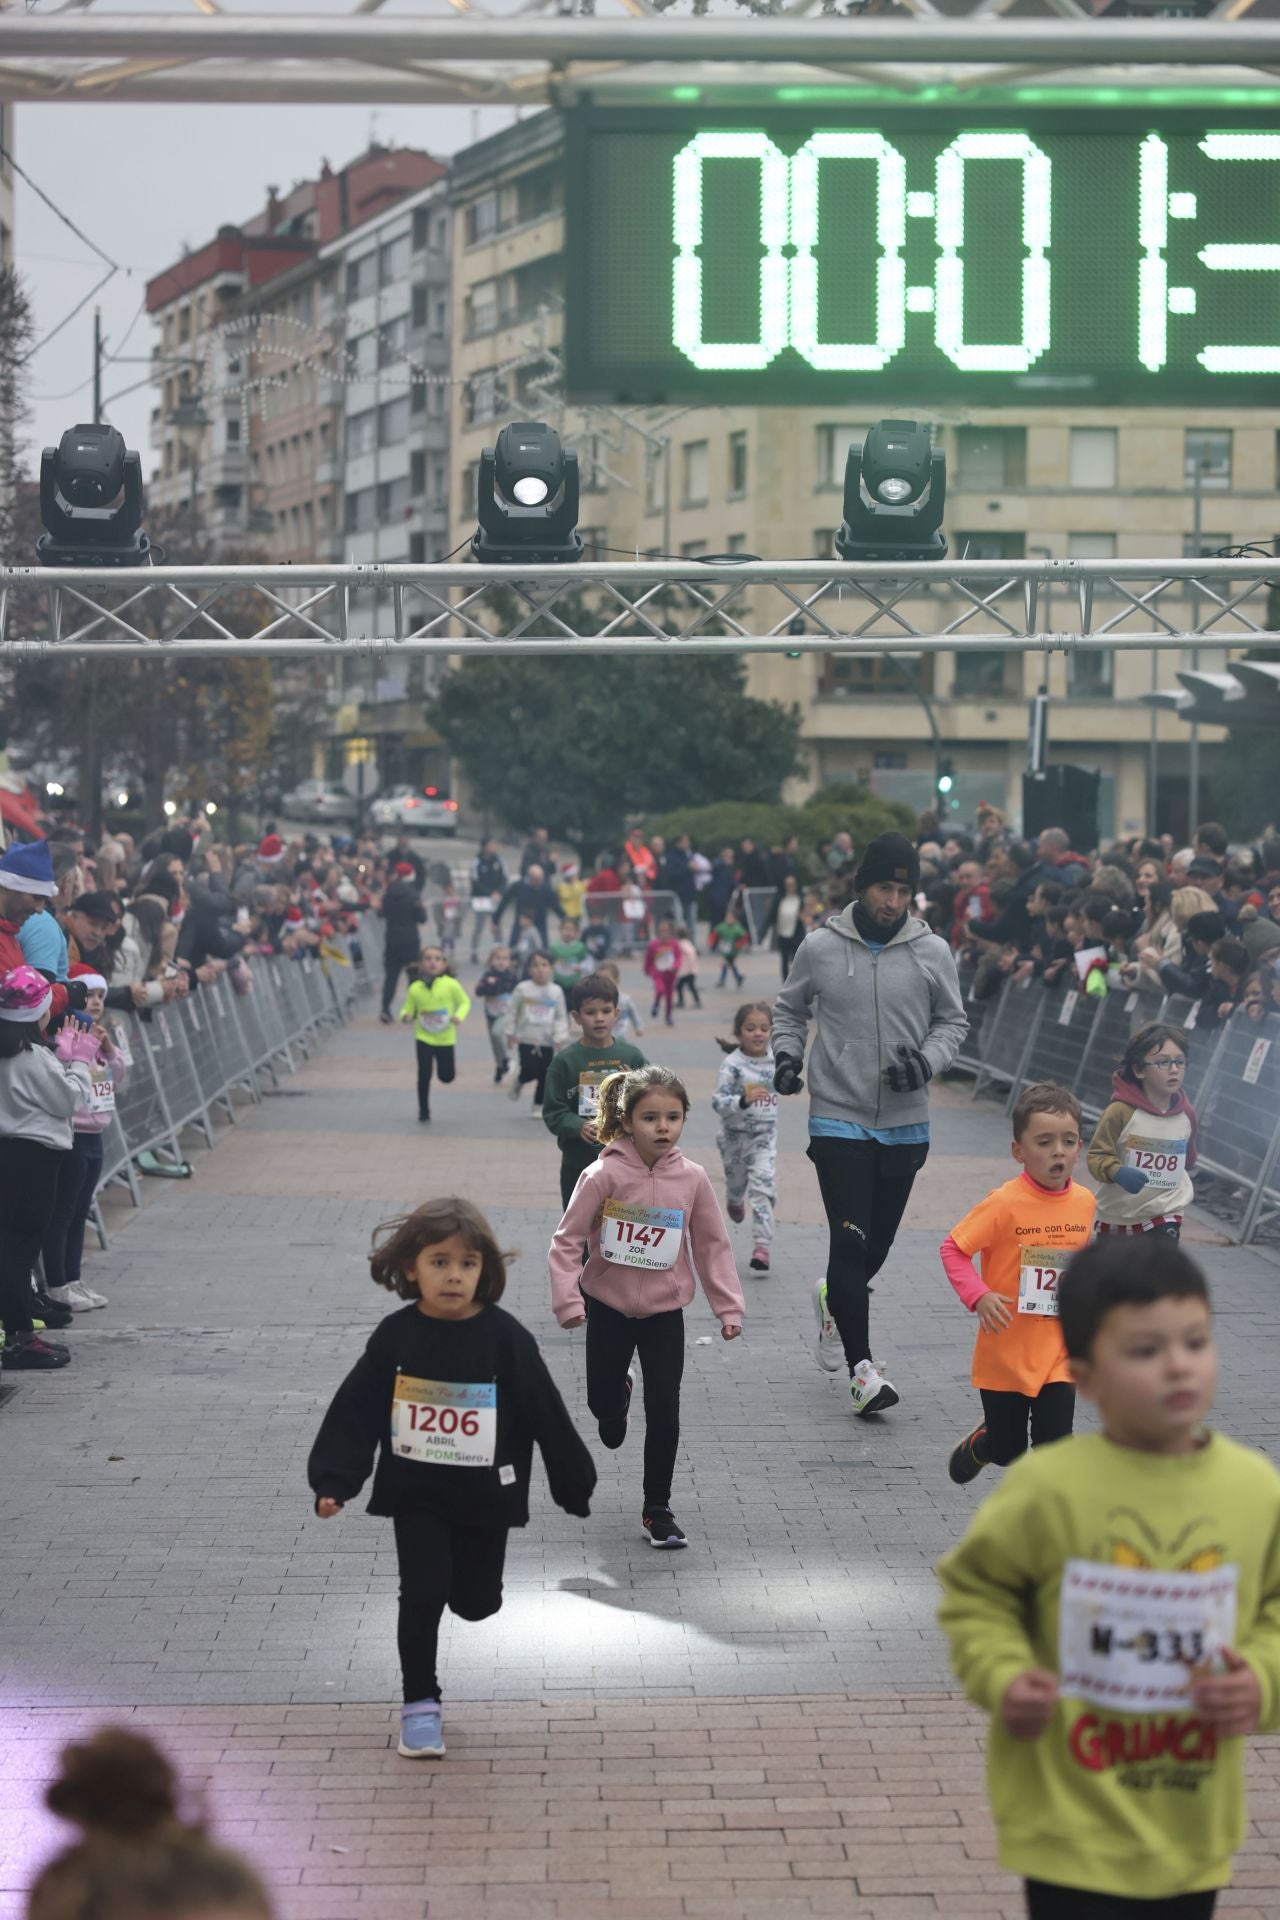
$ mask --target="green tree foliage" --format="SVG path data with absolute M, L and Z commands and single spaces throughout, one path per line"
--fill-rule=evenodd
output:
M 628 817 L 674 807 L 696 810 L 728 791 L 748 802 L 775 804 L 785 781 L 799 772 L 800 711 L 747 695 L 745 667 L 736 659 L 691 655 L 668 659 L 650 654 L 631 660 L 624 656 L 470 658 L 447 678 L 428 708 L 428 721 L 442 736 L 484 810 L 519 829 L 536 820 L 589 856 L 619 840 Z

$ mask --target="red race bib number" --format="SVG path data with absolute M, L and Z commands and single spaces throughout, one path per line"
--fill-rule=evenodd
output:
M 401 1457 L 424 1463 L 449 1466 L 492 1467 L 496 1449 L 496 1383 L 437 1382 L 398 1373 L 394 1389 L 391 1419 L 392 1452 Z

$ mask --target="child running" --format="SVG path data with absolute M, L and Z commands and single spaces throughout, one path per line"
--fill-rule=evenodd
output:
M 702 1004 L 699 989 L 698 977 L 699 955 L 688 924 L 680 922 L 674 930 L 679 943 L 681 959 L 676 985 L 677 993 L 677 1006 L 684 1010 L 686 990 L 690 994 L 695 1008 L 700 1009 Z
M 1059 1287 L 1060 1326 L 1077 1386 L 1097 1406 L 1103 1430 L 1036 1449 L 1016 1464 L 974 1516 L 965 1539 L 941 1561 L 941 1624 L 950 1639 L 952 1664 L 968 1698 L 991 1715 L 987 1778 L 1003 1867 L 1025 1877 L 1029 1920 L 1209 1920 L 1245 1831 L 1243 1736 L 1280 1727 L 1280 1481 L 1271 1462 L 1205 1426 L 1219 1374 L 1208 1290 L 1199 1268 L 1164 1236 L 1132 1242 L 1105 1237 L 1072 1258 Z
M 653 991 L 651 1017 L 656 1019 L 661 1007 L 667 1027 L 673 1025 L 674 994 L 682 963 L 681 947 L 672 919 L 664 917 L 658 921 L 655 936 L 648 945 L 643 964 L 644 970 L 651 980 Z
M 744 977 L 737 964 L 737 957 L 750 943 L 748 934 L 738 917 L 736 909 L 730 906 L 725 909 L 723 920 L 712 929 L 709 939 L 709 947 L 722 959 L 718 987 L 724 988 L 728 974 L 732 973 L 736 985 L 740 988 L 744 985 Z
M 413 1018 L 417 1061 L 418 1122 L 430 1123 L 430 1090 L 434 1070 L 443 1086 L 455 1081 L 457 1027 L 470 1013 L 471 1001 L 462 986 L 453 976 L 450 962 L 441 946 L 429 945 L 421 949 L 418 977 L 411 982 L 399 1014 L 402 1024 Z
M 557 1049 L 570 1040 L 564 992 L 554 981 L 552 960 L 546 950 L 538 949 L 529 960 L 529 977 L 519 982 L 513 994 L 509 1014 L 510 1033 L 517 1046 L 519 1065 L 508 1094 L 512 1102 L 519 1102 L 525 1085 L 534 1083 L 533 1118 L 541 1118 L 547 1072 Z
M 1196 1113 L 1183 1088 L 1189 1039 L 1183 1028 L 1158 1021 L 1144 1026 L 1133 1035 L 1113 1080 L 1113 1100 L 1100 1117 L 1087 1156 L 1088 1169 L 1100 1183 L 1097 1199 L 1099 1234 L 1158 1234 L 1178 1240 L 1184 1212 L 1194 1198 L 1190 1172 L 1196 1164 Z
M 482 1001 L 489 1039 L 495 1064 L 494 1084 L 500 1083 L 508 1070 L 508 1013 L 518 979 L 510 948 L 496 944 L 491 950 L 486 968 L 475 986 L 476 997 Z
M 582 1037 L 557 1054 L 548 1068 L 543 1108 L 543 1122 L 557 1139 L 561 1156 L 560 1189 L 562 1210 L 566 1208 L 580 1174 L 595 1161 L 601 1150 L 597 1135 L 600 1085 L 609 1074 L 647 1065 L 642 1051 L 614 1036 L 619 993 L 615 983 L 602 974 L 593 974 L 578 983 L 571 996 L 570 1015 Z
M 552 1498 L 567 1512 L 585 1519 L 597 1473 L 529 1332 L 498 1304 L 506 1285 L 506 1262 L 486 1218 L 466 1199 L 435 1199 L 377 1230 L 369 1263 L 374 1282 L 411 1303 L 383 1319 L 329 1406 L 309 1458 L 308 1475 L 319 1517 L 331 1518 L 358 1495 L 379 1453 L 368 1511 L 393 1520 L 400 1579 L 398 1636 L 404 1695 L 398 1753 L 410 1759 L 444 1754 L 437 1656 L 439 1627 L 446 1605 L 460 1618 L 479 1621 L 500 1611 L 508 1530 L 526 1525 L 533 1444 L 541 1449 Z
M 695 1269 L 726 1341 L 741 1334 L 745 1306 L 729 1237 L 705 1169 L 682 1156 L 678 1146 L 689 1107 L 688 1092 L 670 1069 L 652 1065 L 608 1077 L 601 1086 L 597 1138 L 605 1151 L 580 1177 L 550 1247 L 549 1260 L 553 1312 L 565 1329 L 586 1325 L 587 1397 L 604 1447 L 616 1451 L 626 1438 L 634 1375 L 630 1362 L 638 1355 L 643 1375 L 645 1417 L 643 1533 L 655 1549 L 681 1549 L 689 1544 L 671 1509 L 671 1491 L 679 1434 L 679 1399 L 684 1360 L 684 1313 L 695 1294 Z
M 643 1035 L 645 1029 L 635 1002 L 631 995 L 621 990 L 619 969 L 616 961 L 606 960 L 597 965 L 597 972 L 609 978 L 619 989 L 618 1008 L 614 1031 L 616 1039 L 633 1043 Z
M 92 1083 L 91 1098 L 72 1116 L 72 1150 L 61 1159 L 54 1212 L 41 1249 L 47 1296 L 76 1313 L 108 1305 L 107 1298 L 81 1280 L 84 1236 L 104 1162 L 103 1135 L 115 1111 L 116 1094 L 123 1085 L 127 1070 L 127 1056 L 103 1023 L 108 980 L 93 967 L 79 962 L 69 968 L 69 978 L 80 982 L 86 992 L 85 1010 L 71 1015 L 58 1031 L 54 1052 L 63 1064 L 76 1059 L 87 1065 Z
M 750 1263 L 753 1271 L 768 1272 L 774 1235 L 778 1102 L 773 1086 L 774 1063 L 771 1049 L 772 1011 L 766 1001 L 740 1005 L 733 1023 L 734 1040 L 717 1042 L 726 1054 L 711 1103 L 720 1121 L 718 1144 L 724 1168 L 728 1216 L 735 1223 L 745 1219 L 745 1199 L 750 1198 L 754 1243 Z
M 580 936 L 580 924 L 576 918 L 567 916 L 560 921 L 558 939 L 550 944 L 548 949 L 553 963 L 553 977 L 569 1001 L 574 988 L 584 976 L 584 971 L 590 971 L 587 946 Z
M 951 1453 L 948 1473 L 955 1484 L 970 1483 L 987 1463 L 1005 1467 L 1028 1450 L 1072 1433 L 1075 1391 L 1059 1325 L 1057 1285 L 1069 1253 L 1087 1245 L 1093 1229 L 1094 1195 L 1071 1179 L 1082 1145 L 1080 1102 L 1068 1089 L 1043 1082 L 1024 1089 L 1014 1106 L 1012 1153 L 1022 1172 L 982 1199 L 946 1237 L 939 1252 L 954 1292 L 979 1321 L 971 1377 L 982 1398 L 984 1420 Z

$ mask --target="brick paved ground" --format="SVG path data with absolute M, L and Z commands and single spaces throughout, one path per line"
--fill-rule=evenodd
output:
M 438 1093 L 431 1133 L 415 1125 L 410 1039 L 364 1019 L 200 1161 L 190 1186 L 149 1186 L 143 1214 L 114 1217 L 112 1248 L 92 1265 L 111 1308 L 77 1321 L 69 1373 L 5 1390 L 0 1518 L 0 1912 L 13 1907 L 43 1830 L 31 1812 L 59 1737 L 113 1709 L 163 1733 L 211 1795 L 222 1825 L 268 1864 L 288 1916 L 494 1914 L 626 1912 L 646 1917 L 834 1912 L 870 1920 L 1019 1909 L 1009 1881 L 994 1868 L 980 1789 L 981 1726 L 953 1693 L 935 1626 L 932 1565 L 978 1497 L 949 1486 L 945 1453 L 972 1413 L 966 1372 L 971 1328 L 940 1277 L 935 1248 L 944 1231 L 1007 1167 L 1004 1121 L 957 1085 L 936 1092 L 936 1146 L 873 1306 L 878 1352 L 904 1396 L 890 1418 L 858 1426 L 812 1359 L 810 1289 L 826 1252 L 800 1102 L 783 1106 L 779 1243 L 772 1277 L 747 1276 L 747 1228 L 737 1229 L 750 1310 L 746 1338 L 725 1348 L 703 1310 L 693 1309 L 676 1505 L 696 1544 L 683 1556 L 653 1555 L 638 1536 L 638 1443 L 601 1460 L 601 1485 L 590 1523 L 567 1520 L 537 1490 L 532 1525 L 512 1542 L 506 1605 L 498 1620 L 445 1631 L 450 1759 L 416 1770 L 389 1751 L 395 1693 L 394 1564 L 387 1527 L 352 1511 L 327 1526 L 312 1517 L 302 1472 L 320 1408 L 385 1304 L 360 1269 L 372 1223 L 431 1192 L 462 1190 L 485 1203 L 518 1259 L 507 1302 L 536 1331 L 568 1399 L 585 1415 L 580 1337 L 557 1330 L 546 1306 L 543 1252 L 557 1216 L 555 1150 L 544 1130 L 493 1090 L 482 1031 L 466 1037 L 458 1085 Z M 1208 1226 L 1195 1232 L 1217 1284 L 1228 1427 L 1274 1448 L 1275 1266 L 1222 1244 Z M 738 996 L 708 993 L 709 1010 L 642 1044 L 685 1071 L 696 1106 L 685 1144 L 719 1176 L 708 1099 L 718 1059 L 713 1040 Z M 1243 1913 L 1280 1914 L 1280 1746 L 1264 1744 L 1256 1760 L 1255 1828 L 1231 1902 Z M 771 990 L 771 964 L 759 959 L 750 987 Z

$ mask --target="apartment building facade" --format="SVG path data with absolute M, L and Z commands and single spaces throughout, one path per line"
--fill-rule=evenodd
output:
M 338 523 L 333 466 L 342 397 L 321 377 L 334 336 L 335 289 L 326 285 L 323 248 L 374 219 L 405 196 L 444 176 L 444 166 L 423 152 L 375 146 L 337 172 L 326 163 L 317 178 L 298 182 L 283 198 L 271 187 L 264 208 L 242 226 L 224 225 L 213 239 L 148 282 L 147 307 L 158 331 L 152 357 L 157 398 L 152 411 L 151 442 L 156 461 L 147 487 L 151 509 L 189 511 L 209 533 L 216 554 L 263 551 L 278 560 L 311 558 L 321 536 L 331 549 Z M 328 449 L 330 476 L 318 481 Z
M 588 552 L 747 553 L 765 558 L 832 556 L 848 446 L 873 422 L 861 409 L 725 408 L 661 412 L 567 406 L 556 398 L 543 352 L 560 347 L 563 288 L 562 147 L 559 118 L 548 112 L 459 153 L 453 162 L 455 354 L 453 544 L 475 525 L 475 462 L 507 418 L 547 417 L 579 451 L 584 482 L 580 525 Z M 808 772 L 802 787 L 854 779 L 922 805 L 930 795 L 939 752 L 953 762 L 960 805 L 987 797 L 1018 815 L 1027 746 L 1027 702 L 1044 682 L 1050 694 L 1050 757 L 1100 769 L 1103 832 L 1144 828 L 1154 761 L 1160 824 L 1176 826 L 1186 801 L 1189 743 L 1186 725 L 1143 705 L 1142 693 L 1171 683 L 1190 657 L 1145 651 L 1040 654 L 962 651 L 912 655 L 907 643 L 891 655 L 751 656 L 748 683 L 757 695 L 801 703 Z M 1210 412 L 1109 408 L 921 412 L 948 456 L 947 529 L 951 558 L 1177 557 L 1277 535 L 1280 412 L 1222 408 Z M 933 625 L 957 617 L 963 602 L 940 592 L 904 609 Z M 1202 729 L 1207 799 L 1222 730 Z M 781 604 L 762 595 L 756 613 L 773 624 Z M 1060 602 L 1040 624 L 1075 626 Z M 1201 649 L 1200 666 L 1221 666 L 1222 649 Z M 848 626 L 860 626 L 870 609 L 850 603 Z M 841 612 L 834 593 L 822 611 Z

